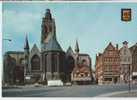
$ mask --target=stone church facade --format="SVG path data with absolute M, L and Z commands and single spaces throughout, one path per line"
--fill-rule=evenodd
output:
M 74 79 L 72 76 L 72 73 L 74 73 L 74 69 L 78 66 L 79 63 L 81 63 L 81 67 L 78 67 L 82 69 L 81 73 L 86 72 L 87 77 L 83 77 L 84 78 L 80 81 L 91 81 L 86 83 L 91 83 L 92 79 L 91 68 L 91 59 L 89 55 L 87 54 L 81 54 L 80 55 L 79 50 L 74 50 L 77 52 L 75 53 L 74 54 L 72 49 L 71 51 L 71 47 L 66 51 L 68 52 L 63 51 L 63 50 L 57 40 L 56 35 L 56 29 L 55 20 L 52 16 L 50 9 L 47 9 L 45 15 L 42 19 L 41 30 L 41 49 L 38 48 L 36 44 L 35 43 L 30 51 L 29 42 L 27 37 L 26 35 L 24 50 L 23 52 L 18 51 L 20 52 L 14 51 L 10 52 L 10 51 L 5 53 L 6 56 L 4 58 L 4 71 L 3 78 L 4 82 L 11 83 L 9 84 L 14 83 L 12 84 L 18 83 L 18 80 L 26 84 L 37 83 L 48 84 L 48 81 L 55 80 L 60 80 L 62 83 L 71 82 L 73 83 Z M 20 75 L 22 77 L 18 79 L 14 78 L 16 77 L 16 74 L 10 79 L 14 81 L 12 82 L 8 82 L 9 78 L 8 71 L 10 70 L 12 73 L 15 72 L 15 68 L 18 66 L 20 68 L 19 73 L 24 73 Z M 10 64 L 12 69 L 8 69 L 9 67 Z M 19 58 L 15 57 L 17 56 L 21 57 Z M 20 60 L 18 64 L 17 65 L 18 60 Z M 78 43 L 75 44 L 78 45 Z M 78 46 L 77 49 L 79 49 Z M 14 55 L 14 56 L 11 55 L 15 54 Z M 12 60 L 7 60 L 10 59 Z M 6 76 L 7 78 L 4 77 Z

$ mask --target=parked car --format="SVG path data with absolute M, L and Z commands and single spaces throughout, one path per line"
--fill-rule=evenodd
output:
M 52 80 L 48 81 L 48 84 L 46 85 L 51 86 L 63 86 L 63 82 L 60 80 Z
M 68 86 L 72 86 L 72 83 L 70 82 L 68 82 L 64 85 Z

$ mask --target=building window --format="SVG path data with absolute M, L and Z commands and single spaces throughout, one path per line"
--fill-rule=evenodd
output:
M 82 60 L 82 65 L 87 65 L 87 63 L 85 59 Z
M 109 62 L 111 62 L 111 58 L 109 58 Z
M 110 70 L 111 72 L 111 66 L 107 65 L 106 66 L 105 71 L 109 72 Z
M 32 70 L 40 70 L 40 59 L 38 55 L 34 55 L 31 60 L 31 66 Z
M 84 74 L 81 74 L 81 77 L 84 77 Z
M 44 61 L 45 65 L 45 72 L 50 71 L 49 67 L 47 66 L 47 62 L 48 58 L 47 57 L 49 56 L 45 55 L 45 63 Z
M 58 57 L 57 55 L 54 55 L 55 63 L 55 72 L 57 72 L 57 67 L 58 67 L 57 63 Z
M 111 51 L 109 51 L 109 55 L 113 55 L 113 52 Z
M 75 64 L 74 59 L 72 56 L 69 56 L 67 59 L 67 67 L 68 65 L 67 70 L 71 73 L 74 67 L 74 62 Z
M 20 60 L 20 64 L 25 64 L 25 61 L 22 57 Z
M 124 55 L 126 55 L 126 49 L 124 49 Z
M 108 66 L 108 71 L 112 71 L 112 67 L 110 66 Z

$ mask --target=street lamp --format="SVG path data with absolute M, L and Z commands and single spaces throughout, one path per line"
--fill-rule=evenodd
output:
M 4 76 L 5 78 L 4 74 L 4 70 L 3 68 L 2 76 L 3 80 L 2 78 L 3 84 L 5 84 L 5 80 Z M 2 40 L 11 42 L 12 40 L 7 38 L 3 38 Z
M 2 40 L 6 40 L 11 42 L 13 40 L 9 39 L 6 38 Z
M 131 87 L 130 80 L 130 73 L 131 75 L 130 70 L 130 64 L 129 67 L 129 93 L 131 91 Z
M 121 11 L 121 20 L 126 22 L 130 22 L 132 19 L 132 9 L 130 8 L 122 8 Z M 130 77 L 130 73 L 131 75 L 130 71 L 131 67 L 130 69 L 131 65 L 129 63 L 129 70 L 128 68 L 129 72 L 129 83 L 128 81 L 129 93 L 131 90 Z

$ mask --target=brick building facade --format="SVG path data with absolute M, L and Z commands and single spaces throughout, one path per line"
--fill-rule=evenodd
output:
M 115 84 L 119 82 L 119 78 L 120 72 L 119 73 L 120 65 L 120 60 L 118 48 L 118 44 L 115 48 L 112 44 L 113 43 L 109 43 L 109 44 L 105 49 L 103 53 L 98 53 L 100 54 L 96 55 L 96 77 L 98 84 L 113 84 L 113 83 Z
M 96 56 L 95 69 L 96 67 L 95 75 L 96 73 L 96 79 L 98 83 L 98 84 L 115 83 L 128 83 L 130 79 L 130 81 L 134 82 L 132 83 L 137 82 L 137 51 L 137 44 L 134 45 L 129 48 L 128 46 L 128 42 L 126 41 L 123 42 L 123 48 L 122 46 L 119 50 L 117 44 L 115 48 L 110 42 L 109 44 L 106 49 L 105 49 L 103 53 L 100 53 L 97 55 Z

